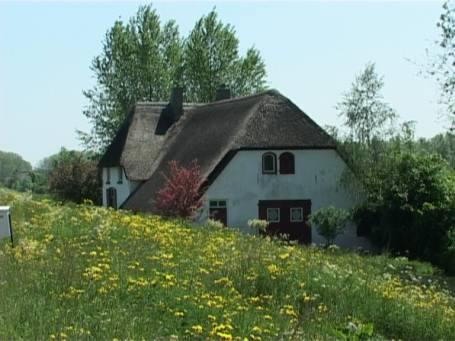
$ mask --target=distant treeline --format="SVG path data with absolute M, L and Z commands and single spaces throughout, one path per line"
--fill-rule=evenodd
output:
M 79 201 L 76 195 L 72 195 L 68 198 L 62 197 L 66 191 L 59 190 L 57 184 L 57 179 L 64 174 L 57 174 L 57 169 L 60 173 L 65 168 L 70 168 L 74 170 L 75 176 L 79 172 L 79 178 L 86 179 L 87 177 L 94 178 L 98 176 L 96 168 L 98 158 L 95 154 L 88 152 L 69 150 L 62 148 L 60 152 L 47 157 L 40 161 L 36 167 L 32 167 L 31 163 L 25 160 L 18 154 L 10 152 L 0 151 L 0 184 L 5 187 L 23 192 L 28 191 L 39 194 L 47 194 L 51 195 L 60 193 L 58 196 L 62 199 Z M 431 138 L 419 138 L 412 141 L 412 148 L 417 151 L 429 154 L 436 154 L 446 160 L 451 168 L 455 169 L 455 134 L 451 132 L 438 134 Z M 97 201 L 97 197 L 91 194 L 90 199 Z M 81 175 L 85 172 L 89 172 L 91 175 Z M 96 192 L 93 189 L 87 192 Z M 98 185 L 95 181 L 92 185 Z
M 425 152 L 430 153 L 434 153 L 439 155 L 448 162 L 451 167 L 455 169 L 455 134 L 451 132 L 447 132 L 442 134 L 438 134 L 431 138 L 430 139 L 420 138 L 415 142 L 416 149 Z
M 18 154 L 0 151 L 0 185 L 22 192 L 29 191 L 37 194 L 50 195 L 60 200 L 69 201 L 73 201 L 79 203 L 85 199 L 89 199 L 96 203 L 100 203 L 100 197 L 101 193 L 99 176 L 97 168 L 98 157 L 94 154 L 89 152 L 69 150 L 62 148 L 59 152 L 41 160 L 35 168 L 34 168 Z

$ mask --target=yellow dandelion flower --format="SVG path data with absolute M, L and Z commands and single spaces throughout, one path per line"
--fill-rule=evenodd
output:
M 312 299 L 310 295 L 305 292 L 303 296 L 304 302 L 308 302 Z
M 215 334 L 223 340 L 227 340 L 228 341 L 233 340 L 233 338 L 231 334 L 229 333 L 218 332 Z
M 270 264 L 267 268 L 268 272 L 273 275 L 278 273 L 279 272 L 279 268 L 274 264 Z
M 255 325 L 252 329 L 252 332 L 255 333 L 261 334 L 262 333 L 262 329 L 260 327 L 256 326 Z
M 289 258 L 290 256 L 290 254 L 288 253 L 283 253 L 279 255 L 279 257 L 281 260 L 285 260 Z
M 318 306 L 318 310 L 320 313 L 324 313 L 328 311 L 328 307 L 323 303 L 320 303 Z
M 200 325 L 193 325 L 191 328 L 192 331 L 197 334 L 201 334 L 203 331 L 203 327 Z

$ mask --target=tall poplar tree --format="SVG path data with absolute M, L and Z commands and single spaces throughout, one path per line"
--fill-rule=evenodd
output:
M 265 88 L 265 79 L 266 75 L 265 64 L 256 48 L 249 48 L 243 58 L 239 54 L 239 41 L 232 26 L 228 24 L 223 24 L 218 18 L 216 11 L 212 10 L 208 15 L 198 20 L 185 43 L 184 54 L 184 82 L 188 100 L 195 102 L 209 102 L 215 99 L 217 89 L 223 85 L 228 87 L 235 96 L 247 95 L 256 92 Z
M 177 85 L 185 88 L 185 101 L 204 102 L 212 101 L 215 97 L 217 87 L 224 85 L 230 87 L 234 96 L 247 95 L 265 88 L 266 73 L 264 63 L 257 49 L 250 48 L 244 57 L 239 56 L 238 47 L 239 42 L 232 26 L 223 24 L 218 18 L 215 9 L 197 22 L 186 40 L 181 37 L 176 23 L 172 20 L 162 24 L 158 15 L 151 5 L 141 6 L 136 14 L 126 23 L 119 20 L 107 31 L 103 44 L 102 52 L 94 58 L 91 67 L 96 79 L 96 85 L 91 89 L 84 91 L 88 104 L 83 112 L 92 125 L 90 132 L 79 132 L 81 140 L 87 149 L 103 152 L 112 139 L 128 112 L 137 101 L 168 101 L 172 87 Z
M 171 20 L 162 26 L 157 12 L 149 6 L 141 6 L 134 17 L 126 24 L 118 19 L 106 33 L 101 54 L 94 58 L 91 67 L 97 81 L 96 85 L 91 89 L 83 92 L 89 103 L 83 113 L 93 125 L 90 133 L 80 133 L 81 140 L 88 148 L 101 151 L 109 144 L 127 113 L 136 101 L 158 101 L 168 98 L 171 87 L 181 81 L 181 67 L 182 43 L 176 23 Z

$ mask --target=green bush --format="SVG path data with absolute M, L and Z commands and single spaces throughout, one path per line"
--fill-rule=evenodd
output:
M 0 184 L 8 188 L 14 189 L 20 191 L 25 191 L 31 189 L 32 185 L 31 172 L 32 174 L 32 167 L 30 163 L 22 159 L 20 155 L 13 153 L 0 151 Z
M 256 219 L 251 219 L 247 221 L 249 228 L 256 232 L 265 232 L 268 225 L 268 223 L 266 220 Z
M 62 148 L 60 152 L 51 158 L 51 170 L 48 175 L 48 181 L 50 193 L 60 200 L 67 201 L 72 201 L 78 203 L 82 203 L 85 199 L 89 199 L 98 205 L 101 201 L 101 186 L 100 177 L 98 173 L 97 163 L 93 156 L 84 152 L 68 150 Z
M 390 155 L 387 161 L 380 164 L 381 170 L 377 170 L 375 181 L 381 185 L 376 186 L 374 191 L 368 192 L 368 202 L 355 210 L 354 219 L 361 228 L 368 226 L 371 232 L 371 239 L 378 245 L 395 253 L 405 254 L 411 257 L 430 261 L 450 271 L 455 271 L 449 265 L 455 263 L 451 258 L 453 253 L 448 250 L 449 242 L 449 232 L 455 225 L 455 178 L 453 172 L 442 158 L 436 155 L 427 155 L 408 152 Z
M 318 233 L 326 239 L 326 246 L 333 244 L 333 243 L 337 236 L 343 233 L 349 216 L 348 212 L 342 209 L 337 208 L 330 206 L 318 210 L 314 213 L 310 215 L 309 220 L 310 224 L 316 226 Z
M 225 227 L 223 223 L 217 220 L 211 219 L 207 219 L 205 222 L 205 226 L 206 226 L 213 229 L 221 229 Z

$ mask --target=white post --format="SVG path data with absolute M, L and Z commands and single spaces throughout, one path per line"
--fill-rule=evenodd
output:
M 10 207 L 8 206 L 0 206 L 0 238 L 10 237 L 12 246 L 14 246 L 13 243 L 12 222 L 11 224 Z

